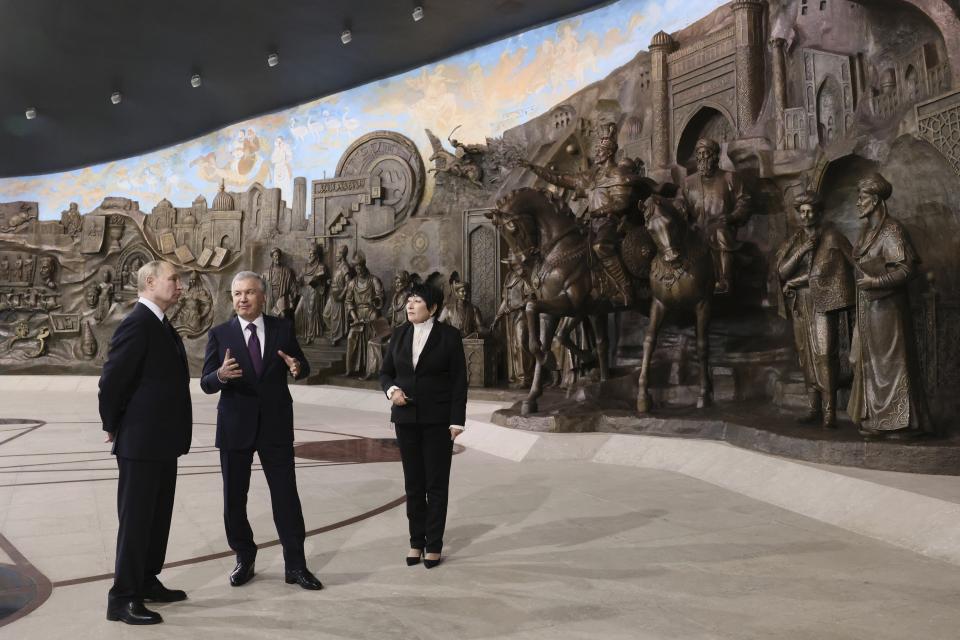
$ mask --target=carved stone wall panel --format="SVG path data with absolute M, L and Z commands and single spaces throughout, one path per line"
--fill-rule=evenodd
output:
M 853 89 L 850 68 L 851 63 L 850 56 L 831 53 L 809 48 L 803 50 L 805 70 L 804 87 L 805 104 L 807 115 L 808 148 L 812 149 L 819 145 L 827 146 L 832 142 L 846 137 L 854 121 L 855 104 L 853 98 Z
M 415 213 L 419 206 L 424 191 L 425 173 L 423 161 L 415 144 L 408 138 L 398 133 L 386 131 L 374 131 L 359 138 L 345 151 L 338 164 L 336 177 L 330 179 L 314 180 L 311 185 L 314 225 L 313 236 L 327 238 L 342 235 L 347 229 L 356 249 L 358 239 L 374 240 L 391 235 L 404 220 Z
M 35 224 L 39 218 L 38 205 L 36 202 L 17 201 L 13 202 L 0 203 L 0 233 L 23 233 L 29 231 Z
M 497 238 L 493 227 L 480 226 L 474 229 L 470 234 L 469 250 L 470 262 L 469 280 L 471 284 L 472 301 L 478 307 L 485 318 L 493 318 L 498 304 L 498 290 L 497 270 L 498 261 L 496 247 Z
M 709 108 L 718 111 L 735 127 L 736 117 L 736 97 L 734 91 L 731 89 L 720 94 L 687 105 L 674 111 L 673 129 L 676 137 L 675 148 L 683 134 L 686 126 L 695 115 L 703 108 Z
M 670 148 L 675 152 L 688 122 L 704 106 L 721 112 L 736 129 L 737 125 L 738 101 L 737 90 L 738 78 L 736 64 L 737 47 L 735 29 L 726 29 L 669 55 L 669 76 L 670 116 L 669 120 Z
M 916 108 L 919 136 L 932 144 L 949 162 L 956 173 L 960 176 L 960 91 L 955 91 L 925 102 L 919 103 Z
M 809 140 L 807 125 L 806 109 L 802 107 L 787 109 L 784 112 L 784 149 L 789 150 L 806 150 Z
M 677 77 L 696 71 L 716 61 L 733 57 L 736 50 L 735 29 L 726 29 L 704 38 L 689 46 L 681 48 L 668 56 L 672 77 Z
M 81 235 L 81 244 L 80 249 L 81 253 L 90 254 L 100 253 L 103 247 L 106 230 L 106 218 L 103 216 L 85 216 L 83 220 Z
M 37 255 L 29 251 L 2 251 L 0 255 L 0 285 L 19 287 L 27 287 L 33 285 L 35 278 L 35 271 L 37 263 Z

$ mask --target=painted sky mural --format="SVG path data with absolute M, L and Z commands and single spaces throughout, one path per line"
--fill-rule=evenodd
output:
M 399 131 L 415 141 L 426 159 L 433 152 L 423 129 L 429 128 L 443 138 L 457 126 L 456 138 L 464 142 L 482 142 L 542 113 L 586 85 L 599 80 L 646 48 L 657 30 L 676 31 L 724 4 L 723 0 L 621 0 L 607 7 L 527 32 L 406 73 L 329 96 L 290 109 L 244 121 L 190 141 L 141 156 L 49 175 L 0 179 L 0 201 L 38 201 L 41 219 L 57 219 L 70 202 L 77 202 L 82 212 L 95 208 L 105 196 L 124 196 L 138 201 L 145 212 L 165 197 L 176 206 L 188 206 L 199 194 L 211 199 L 221 181 L 232 191 L 244 191 L 254 182 L 279 187 L 289 203 L 295 175 L 315 179 L 334 176 L 337 161 L 353 139 L 371 130 L 384 129 Z

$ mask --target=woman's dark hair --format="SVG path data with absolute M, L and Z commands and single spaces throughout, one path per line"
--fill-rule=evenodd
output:
M 443 301 L 443 291 L 432 285 L 418 282 L 411 285 L 407 290 L 407 298 L 414 297 L 419 297 L 425 302 L 428 310 L 436 305 L 436 310 L 434 315 L 437 315 L 442 307 Z

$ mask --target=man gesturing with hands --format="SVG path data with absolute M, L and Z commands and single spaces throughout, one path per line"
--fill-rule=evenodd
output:
M 208 394 L 220 392 L 215 445 L 219 448 L 224 489 L 224 521 L 228 543 L 237 555 L 237 563 L 229 578 L 231 586 L 241 586 L 253 578 L 257 548 L 246 510 L 253 454 L 258 454 L 270 491 L 274 520 L 283 550 L 286 582 L 314 590 L 322 589 L 322 583 L 307 569 L 304 551 L 305 527 L 296 484 L 293 445 L 293 407 L 288 385 L 288 374 L 297 380 L 309 376 L 310 369 L 296 338 L 292 324 L 287 320 L 265 315 L 265 284 L 258 274 L 246 270 L 233 277 L 231 292 L 236 317 L 210 330 L 200 387 Z

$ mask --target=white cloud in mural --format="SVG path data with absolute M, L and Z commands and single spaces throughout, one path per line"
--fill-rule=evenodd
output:
M 377 129 L 397 130 L 415 140 L 427 158 L 431 150 L 422 129 L 429 128 L 443 139 L 460 124 L 456 137 L 467 142 L 478 142 L 527 121 L 630 60 L 647 45 L 655 31 L 689 24 L 722 4 L 724 0 L 703 0 L 694 4 L 683 0 L 623 0 L 593 12 L 539 29 L 397 76 L 224 128 L 209 135 L 150 154 L 63 173 L 0 180 L 0 201 L 38 200 L 43 219 L 56 218 L 71 200 L 79 202 L 82 211 L 93 210 L 106 195 L 124 196 L 138 201 L 146 212 L 164 197 L 178 206 L 187 206 L 199 194 L 211 201 L 221 180 L 233 191 L 243 191 L 255 182 L 281 188 L 284 199 L 291 202 L 293 176 L 313 178 L 331 177 L 341 155 L 360 134 Z
M 488 136 L 496 135 L 561 101 L 597 76 L 603 60 L 612 55 L 612 50 L 630 41 L 630 34 L 648 17 L 638 11 L 629 16 L 624 27 L 614 27 L 599 35 L 583 28 L 582 20 L 571 20 L 558 25 L 553 37 L 545 39 L 532 51 L 526 46 L 506 47 L 494 65 L 485 66 L 476 61 L 467 66 L 444 64 L 424 68 L 400 81 L 378 88 L 366 111 L 370 116 L 379 117 L 402 111 L 412 114 L 418 125 L 444 135 L 459 125 L 457 136 L 468 141 L 481 141 Z M 519 45 L 522 41 L 518 36 L 510 41 Z

